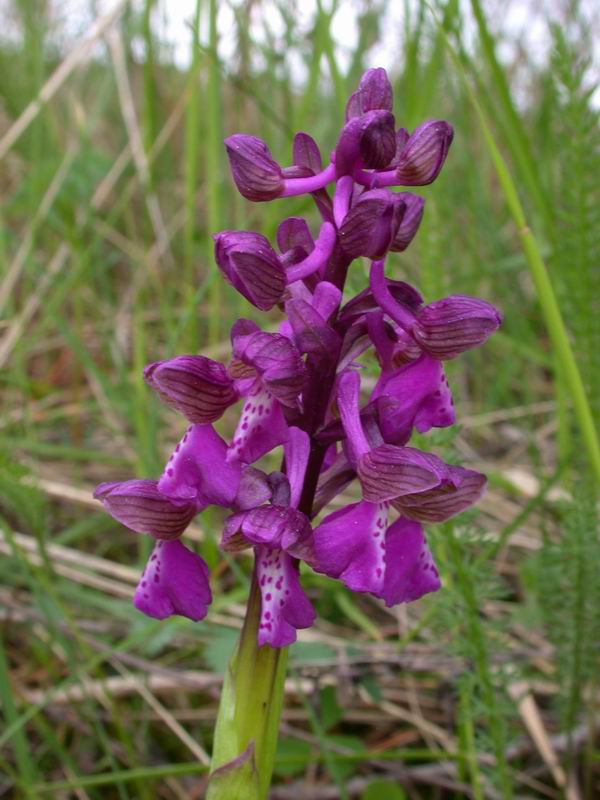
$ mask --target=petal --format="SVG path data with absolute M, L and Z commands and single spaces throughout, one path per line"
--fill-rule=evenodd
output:
M 342 580 L 351 590 L 379 594 L 384 589 L 384 575 L 386 568 L 386 551 L 385 534 L 388 518 L 388 504 L 378 504 L 362 501 L 329 514 L 314 531 L 316 558 L 314 567 L 317 571 Z
M 240 484 L 241 470 L 239 464 L 232 464 L 227 461 L 228 447 L 211 425 L 201 425 L 197 424 L 189 427 L 170 458 L 158 484 L 159 490 L 171 498 L 194 499 L 203 506 L 214 504 L 227 507 L 232 505 Z
M 208 423 L 218 420 L 227 408 L 238 400 L 239 396 L 231 379 L 224 365 L 200 355 L 183 355 L 175 358 L 150 364 L 144 370 L 144 378 L 167 404 L 184 415 L 191 423 Z
M 425 306 L 418 312 L 417 323 L 413 329 L 413 335 L 420 346 L 434 358 L 442 360 L 449 360 L 468 350 L 484 343 L 492 333 L 496 331 L 502 322 L 502 315 L 494 306 L 477 298 L 460 295 L 453 295 Z
M 266 503 L 272 498 L 273 490 L 268 477 L 262 470 L 251 467 L 246 467 L 242 472 L 241 479 L 234 503 L 235 509 L 241 511 L 251 509 Z
M 405 516 L 420 522 L 431 523 L 443 522 L 460 513 L 478 501 L 484 492 L 487 480 L 484 475 L 475 471 L 453 466 L 447 466 L 448 478 L 438 486 L 429 490 L 401 497 L 394 501 L 394 505 Z
M 420 433 L 425 433 L 433 427 L 444 427 L 454 424 L 455 416 L 451 393 L 441 363 L 423 354 L 420 358 L 401 367 L 392 373 L 383 376 L 373 393 L 373 399 L 377 401 L 378 423 L 385 442 L 400 445 L 405 445 L 411 435 L 413 427 Z
M 295 345 L 300 353 L 309 353 L 321 362 L 330 360 L 339 352 L 340 342 L 340 337 L 312 305 L 301 299 L 288 301 L 285 305 L 286 312 L 293 332 Z
M 417 195 L 408 192 L 404 193 L 398 193 L 397 197 L 401 199 L 405 204 L 405 211 L 389 249 L 394 252 L 402 252 L 407 248 L 416 234 L 421 223 L 424 211 L 424 206 L 425 202 L 423 198 Z
M 289 437 L 284 447 L 286 475 L 289 481 L 291 493 L 290 504 L 293 508 L 297 508 L 299 504 L 303 487 L 305 475 L 310 453 L 310 437 L 306 432 L 296 427 L 289 427 Z
M 287 440 L 289 434 L 288 427 L 283 415 L 281 405 L 277 399 L 257 382 L 248 397 L 243 407 L 242 413 L 231 444 L 228 449 L 227 457 L 228 463 L 252 464 L 264 455 Z
M 338 309 L 342 298 L 342 293 L 338 287 L 328 281 L 322 280 L 318 284 L 314 292 L 313 304 L 316 311 L 328 320 Z
M 375 189 L 363 193 L 354 204 L 344 219 L 339 231 L 339 238 L 343 249 L 351 257 L 365 256 L 373 259 L 383 257 L 396 236 L 407 206 L 399 196 L 385 189 Z
M 428 546 L 421 525 L 408 519 L 400 518 L 388 528 L 386 535 L 386 567 L 384 585 L 379 595 L 389 608 L 398 603 L 411 602 L 417 600 L 427 593 L 437 591 L 441 586 L 439 574 Z
M 320 151 L 318 146 L 312 137 L 308 133 L 300 132 L 295 135 L 293 143 L 293 160 L 295 165 L 307 168 L 316 174 L 322 171 L 322 161 Z
M 252 367 L 260 377 L 266 389 L 286 406 L 295 407 L 305 382 L 306 369 L 299 352 L 291 341 L 284 335 L 259 331 L 245 336 L 236 335 L 233 344 L 233 353 L 235 358 Z
M 401 496 L 438 487 L 447 475 L 447 465 L 431 453 L 426 453 L 413 448 L 383 444 L 362 455 L 358 461 L 357 471 L 363 491 L 363 498 L 372 502 L 381 502 L 394 499 Z
M 281 222 L 277 230 L 276 239 L 279 248 L 282 254 L 300 247 L 305 253 L 305 257 L 314 249 L 314 241 L 307 223 L 302 217 L 289 217 Z
M 335 149 L 335 166 L 337 178 L 352 174 L 355 167 L 361 164 L 368 168 L 380 169 L 386 166 L 394 157 L 396 149 L 396 137 L 394 127 L 394 116 L 387 110 L 372 110 L 359 117 L 355 117 L 349 120 L 342 130 Z
M 329 504 L 331 500 L 347 488 L 356 476 L 356 473 L 343 451 L 336 456 L 333 463 L 326 468 L 320 475 L 318 486 L 313 504 L 312 513 L 313 517 Z
M 148 616 L 158 619 L 164 619 L 173 615 L 179 615 L 187 617 L 193 621 L 200 621 L 205 617 L 212 598 L 209 582 L 209 570 L 202 558 L 187 548 L 179 541 L 159 542 L 155 546 L 142 575 L 134 596 L 134 606 Z
M 260 545 L 256 550 L 257 576 L 261 594 L 262 603 L 261 620 L 259 625 L 258 642 L 260 646 L 267 644 L 273 647 L 284 647 L 296 641 L 298 629 L 308 628 L 313 624 L 316 615 L 310 602 L 304 593 L 300 584 L 298 568 L 290 556 L 278 549 Z
M 364 113 L 373 110 L 379 109 L 392 111 L 393 97 L 392 87 L 384 68 L 374 68 L 366 71 L 362 76 L 359 87 L 361 111 Z
M 94 493 L 94 497 L 102 502 L 108 513 L 125 526 L 138 533 L 146 533 L 158 539 L 174 539 L 181 535 L 200 508 L 196 502 L 187 500 L 177 500 L 160 492 L 156 480 L 131 480 L 119 483 L 105 483 L 98 486 Z
M 271 505 L 267 505 L 233 515 L 226 520 L 220 545 L 224 550 L 235 552 L 251 545 L 267 545 L 284 550 L 294 557 L 304 559 L 308 564 L 314 561 L 313 531 L 308 518 L 301 512 L 293 508 Z

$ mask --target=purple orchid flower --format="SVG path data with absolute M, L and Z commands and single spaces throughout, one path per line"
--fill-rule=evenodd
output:
M 296 409 L 305 379 L 305 368 L 298 351 L 293 343 L 284 335 L 262 332 L 255 324 L 241 319 L 231 330 L 232 346 L 234 359 L 230 368 L 230 373 L 234 379 L 239 392 L 246 400 L 227 457 L 229 462 L 251 464 L 277 446 L 284 443 L 288 437 L 288 427 L 284 414 L 284 408 Z
M 282 475 L 270 505 L 264 505 L 233 515 L 226 521 L 221 544 L 224 550 L 233 552 L 251 546 L 255 547 L 258 582 L 262 600 L 262 611 L 258 635 L 259 645 L 268 644 L 274 647 L 282 647 L 295 642 L 297 629 L 311 627 L 316 614 L 299 583 L 298 558 L 312 564 L 315 559 L 312 527 L 308 518 L 298 509 L 310 450 L 310 439 L 304 431 L 291 426 L 285 450 L 286 475 Z
M 494 306 L 480 299 L 461 295 L 453 295 L 420 308 L 415 311 L 396 301 L 391 294 L 386 283 L 384 273 L 384 262 L 380 260 L 372 263 L 370 278 L 371 289 L 382 310 L 408 334 L 424 352 L 439 360 L 449 360 L 468 350 L 483 344 L 491 334 L 497 330 L 502 321 L 502 315 Z
M 254 589 L 261 597 L 258 644 L 281 648 L 296 640 L 298 630 L 311 626 L 316 614 L 300 583 L 300 562 L 341 581 L 353 591 L 368 592 L 389 605 L 416 600 L 442 585 L 421 526 L 446 520 L 474 504 L 484 490 L 485 477 L 410 446 L 411 435 L 454 424 L 456 416 L 442 362 L 484 343 L 500 324 L 502 315 L 485 301 L 456 294 L 428 304 L 414 287 L 385 277 L 384 262 L 389 252 L 403 252 L 415 237 L 424 214 L 424 198 L 407 191 L 392 191 L 390 187 L 427 186 L 439 176 L 454 136 L 451 124 L 440 120 L 425 121 L 411 133 L 395 124 L 392 85 L 383 69 L 368 70 L 347 102 L 345 117 L 328 164 L 313 137 L 302 131 L 294 136 L 290 166 L 279 165 L 262 139 L 239 133 L 224 140 L 234 181 L 243 198 L 260 202 L 307 194 L 314 199 L 322 221 L 314 236 L 303 217 L 286 217 L 276 231 L 277 252 L 266 237 L 256 232 L 226 230 L 215 234 L 215 260 L 225 279 L 259 311 L 284 311 L 277 333 L 263 330 L 252 320 L 238 319 L 231 331 L 232 358 L 228 367 L 203 355 L 187 354 L 146 366 L 144 378 L 166 404 L 183 415 L 190 424 L 158 479 L 103 483 L 94 493 L 114 518 L 133 531 L 151 536 L 157 541 L 133 598 L 137 608 L 158 620 L 176 614 L 198 621 L 206 615 L 211 596 L 207 564 L 180 540 L 193 517 L 212 504 L 228 510 L 220 547 L 229 552 L 252 548 L 255 555 Z M 372 258 L 369 286 L 343 302 L 346 279 L 354 258 Z M 361 408 L 359 362 L 367 351 L 374 352 L 381 371 L 374 388 Z M 328 514 L 327 505 L 357 479 L 362 499 Z M 283 447 L 282 471 L 266 473 L 257 461 Z M 240 400 L 243 406 L 233 436 L 226 434 L 228 411 Z M 312 522 L 322 510 L 325 514 L 313 531 Z

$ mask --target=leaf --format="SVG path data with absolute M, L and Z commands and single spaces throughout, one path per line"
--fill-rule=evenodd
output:
M 361 800 L 405 800 L 406 795 L 402 788 L 396 784 L 383 780 L 373 780 L 366 788 L 361 797 Z
M 328 730 L 335 726 L 341 719 L 343 715 L 343 711 L 340 707 L 337 701 L 337 694 L 335 686 L 326 686 L 320 692 L 321 721 L 325 730 Z

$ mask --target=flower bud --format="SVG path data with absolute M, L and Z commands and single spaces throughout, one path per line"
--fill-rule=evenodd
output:
M 284 187 L 284 179 L 282 171 L 278 163 L 273 159 L 267 146 L 260 138 L 243 134 L 236 134 L 224 139 L 234 180 L 239 191 L 247 199 L 253 201 L 267 201 L 277 198 L 280 194 Z
M 180 536 L 198 511 L 195 501 L 174 499 L 157 490 L 157 481 L 140 479 L 122 482 L 104 483 L 99 485 L 94 492 L 94 497 L 102 502 L 108 513 L 121 523 L 135 532 L 148 534 L 158 539 L 171 540 Z
M 405 203 L 399 196 L 385 189 L 376 189 L 362 193 L 345 217 L 339 231 L 339 238 L 345 253 L 353 258 L 361 256 L 377 259 L 382 258 L 390 247 L 396 236 L 404 215 L 406 207 Z
M 280 301 L 286 284 L 285 272 L 279 258 L 265 237 L 258 233 L 237 231 L 224 231 L 213 236 L 215 243 L 215 260 L 228 281 L 247 299 L 260 310 L 267 311 Z
M 351 174 L 356 166 L 361 166 L 371 169 L 381 169 L 388 165 L 396 153 L 396 136 L 394 128 L 394 116 L 389 111 L 381 110 L 372 110 L 362 116 L 352 118 L 343 128 L 336 146 L 335 157 L 336 177 Z
M 165 403 L 181 413 L 192 423 L 209 423 L 218 420 L 227 408 L 240 398 L 228 373 L 225 366 L 204 356 L 194 355 L 184 355 L 169 360 L 154 362 L 144 368 L 144 379 L 159 395 Z
M 426 185 L 432 183 L 438 175 L 443 165 L 453 138 L 453 130 L 450 124 L 441 120 L 430 120 L 417 127 L 401 150 L 396 165 L 396 175 L 400 183 L 404 185 Z
M 420 196 L 409 193 L 398 193 L 397 197 L 401 199 L 405 204 L 405 211 L 401 221 L 389 249 L 393 252 L 402 252 L 407 248 L 416 234 L 421 222 L 424 211 L 424 199 Z
M 392 110 L 393 98 L 392 88 L 384 68 L 377 68 L 366 71 L 361 78 L 358 90 L 351 95 L 346 106 L 346 120 L 362 115 L 370 110 Z
M 468 296 L 454 295 L 425 306 L 418 313 L 412 331 L 413 337 L 425 352 L 433 358 L 440 360 L 448 360 L 454 358 L 463 352 L 483 344 L 501 323 L 502 317 L 499 311 L 492 305 L 482 300 Z

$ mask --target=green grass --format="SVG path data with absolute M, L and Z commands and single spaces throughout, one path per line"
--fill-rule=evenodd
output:
M 0 213 L 0 381 L 0 797 L 168 798 L 201 797 L 205 771 L 169 724 L 169 713 L 209 752 L 221 675 L 234 642 L 248 585 L 249 559 L 222 560 L 215 547 L 223 514 L 214 510 L 198 518 L 198 546 L 211 567 L 215 602 L 206 622 L 151 622 L 134 611 L 129 600 L 149 542 L 125 531 L 91 503 L 90 492 L 99 481 L 156 475 L 182 424 L 162 408 L 141 379 L 143 364 L 181 352 L 201 352 L 226 360 L 229 326 L 238 315 L 257 319 L 257 312 L 222 283 L 213 262 L 211 233 L 222 228 L 259 230 L 272 239 L 283 216 L 305 215 L 316 233 L 319 220 L 306 197 L 253 206 L 234 191 L 221 138 L 238 130 L 266 138 L 275 158 L 289 164 L 293 132 L 311 131 L 326 156 L 335 144 L 346 100 L 385 34 L 386 3 L 319 2 L 306 30 L 290 4 L 196 2 L 188 22 L 190 66 L 181 71 L 158 33 L 164 0 L 125 5 L 111 28 L 120 34 L 144 169 L 132 154 L 122 74 L 97 50 L 68 75 L 15 138 L 11 128 L 61 63 L 56 43 L 65 27 L 36 0 L 12 1 L 7 11 L 19 36 L 0 41 L 0 154 L 3 201 Z M 600 371 L 600 131 L 594 83 L 594 33 L 577 2 L 566 9 L 541 4 L 550 46 L 544 58 L 534 58 L 507 33 L 495 3 L 424 0 L 414 3 L 394 34 L 398 59 L 391 69 L 397 123 L 412 128 L 425 118 L 449 118 L 456 136 L 440 180 L 419 191 L 427 198 L 425 222 L 412 248 L 388 261 L 395 276 L 416 283 L 429 301 L 450 292 L 480 295 L 504 310 L 503 330 L 483 348 L 448 367 L 461 427 L 425 439 L 449 459 L 472 464 L 491 475 L 488 496 L 477 511 L 428 533 L 446 588 L 396 615 L 308 570 L 302 579 L 320 615 L 314 631 L 291 651 L 292 668 L 273 797 L 318 796 L 327 787 L 337 796 L 360 797 L 381 778 L 425 798 L 559 796 L 564 793 L 534 741 L 513 686 L 524 681 L 571 785 L 570 797 L 592 800 L 600 791 L 597 719 L 600 546 L 598 535 Z M 140 677 L 168 712 L 159 717 L 122 674 Z M 339 45 L 339 18 L 355 9 L 356 46 Z M 364 287 L 366 272 L 358 263 L 348 281 L 353 291 Z M 222 58 L 222 35 L 235 39 L 234 58 Z M 227 414 L 223 429 L 231 431 L 236 419 Z

